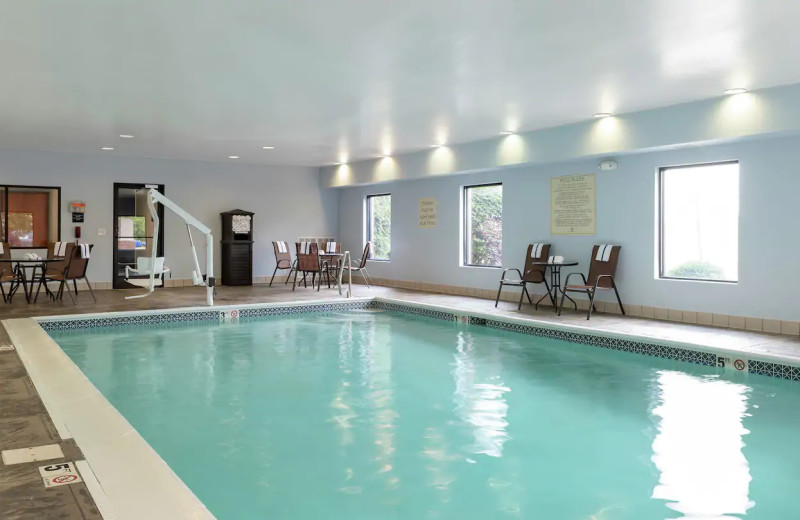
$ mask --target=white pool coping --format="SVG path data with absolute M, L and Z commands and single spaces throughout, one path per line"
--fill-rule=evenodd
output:
M 128 311 L 2 320 L 7 332 L 62 439 L 74 438 L 87 460 L 81 471 L 91 470 L 89 489 L 105 520 L 146 520 L 211 519 L 215 517 L 147 442 L 100 392 L 40 325 L 40 321 L 56 322 L 132 316 L 266 308 L 291 307 L 376 301 L 421 309 L 451 313 L 458 317 L 465 316 L 601 337 L 637 341 L 725 355 L 747 355 L 750 359 L 800 366 L 800 359 L 795 357 L 712 347 L 705 345 L 662 339 L 645 335 L 603 330 L 575 324 L 559 324 L 527 317 L 513 317 L 474 311 L 464 311 L 453 307 L 385 297 L 358 298 L 267 303 Z

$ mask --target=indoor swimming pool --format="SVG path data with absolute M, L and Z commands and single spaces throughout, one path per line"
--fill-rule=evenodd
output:
M 726 376 L 716 368 L 377 309 L 241 319 L 238 323 L 169 323 L 48 331 L 88 378 L 220 520 L 278 519 L 542 519 L 631 520 L 678 518 L 703 519 L 778 519 L 799 517 L 800 505 L 793 494 L 800 480 L 800 386 L 793 382 L 751 374 Z

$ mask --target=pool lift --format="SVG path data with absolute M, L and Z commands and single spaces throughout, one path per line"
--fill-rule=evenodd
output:
M 148 293 L 126 297 L 126 299 L 143 298 L 153 293 L 155 288 L 155 278 L 163 274 L 163 267 L 158 269 L 159 265 L 163 266 L 163 261 L 158 263 L 157 252 L 160 221 L 155 203 L 160 203 L 183 219 L 186 223 L 187 230 L 195 268 L 192 273 L 192 278 L 194 286 L 206 286 L 206 301 L 209 306 L 213 306 L 213 301 L 215 282 L 213 275 L 213 242 L 211 230 L 201 222 L 165 196 L 153 188 L 147 188 L 147 202 L 154 224 L 153 241 L 150 262 L 135 270 L 126 270 L 126 278 L 127 282 L 130 271 L 133 271 L 140 275 L 149 275 Z M 191 225 L 205 235 L 207 248 L 206 257 L 207 266 L 206 271 L 208 275 L 202 276 L 191 231 Z

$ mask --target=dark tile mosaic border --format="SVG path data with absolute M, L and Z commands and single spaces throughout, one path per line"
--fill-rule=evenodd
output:
M 381 301 L 372 301 L 370 307 L 393 311 L 447 321 L 454 321 L 456 318 L 456 314 L 451 312 L 433 310 L 392 303 Z
M 126 316 L 115 316 L 104 318 L 45 320 L 39 321 L 39 325 L 46 331 L 104 327 L 126 325 L 144 325 L 171 322 L 192 322 L 209 321 L 218 322 L 223 316 L 224 310 L 208 310 L 206 311 L 161 313 L 157 314 L 146 314 Z M 372 301 L 359 301 L 355 302 L 316 304 L 293 306 L 258 308 L 245 308 L 239 309 L 239 317 L 249 317 L 304 313 L 309 312 L 332 312 L 364 308 L 370 305 Z
M 604 348 L 642 354 L 655 357 L 683 361 L 706 366 L 716 366 L 717 360 L 717 355 L 712 353 L 623 339 L 598 336 L 583 333 L 544 328 L 531 325 L 526 325 L 487 319 L 483 321 L 488 327 L 572 342 Z
M 707 366 L 716 366 L 718 354 L 639 341 L 607 337 L 477 317 L 469 316 L 470 324 L 525 334 L 562 340 L 609 349 L 641 354 L 660 358 L 677 360 Z M 455 313 L 376 300 L 268 307 L 246 307 L 238 309 L 240 318 L 283 315 L 316 312 L 333 312 L 371 308 L 381 309 L 446 321 L 455 321 L 459 315 Z M 221 309 L 189 312 L 178 312 L 82 319 L 40 320 L 39 324 L 46 331 L 129 325 L 143 325 L 169 322 L 220 321 L 224 313 Z M 800 381 L 800 367 L 749 359 L 749 373 L 796 381 Z
M 240 318 L 269 316 L 315 312 L 332 312 L 361 309 L 371 307 L 372 301 L 358 301 L 354 302 L 314 304 L 296 306 L 274 307 L 250 308 L 243 308 L 239 310 L 239 314 Z
M 800 381 L 800 367 L 796 367 L 769 362 L 753 360 L 749 360 L 748 364 L 749 372 L 757 374 L 791 380 L 796 381 Z
M 55 320 L 50 321 L 46 320 L 37 321 L 44 331 L 104 327 L 124 325 L 143 325 L 170 322 L 213 321 L 219 321 L 219 311 L 198 311 L 196 312 L 181 312 L 158 314 L 149 314 L 126 316 L 118 316 L 103 318 Z

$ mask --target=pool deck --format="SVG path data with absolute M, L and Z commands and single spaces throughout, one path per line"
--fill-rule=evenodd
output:
M 39 466 L 68 460 L 73 461 L 83 459 L 81 451 L 74 441 L 61 439 L 16 351 L 0 351 L 0 451 L 56 443 L 62 448 L 65 458 L 11 465 L 0 464 L 0 518 L 7 520 L 25 519 L 76 518 L 91 520 L 102 518 L 84 482 L 45 489 L 38 471 Z M 606 332 L 620 333 L 745 353 L 778 356 L 800 364 L 800 336 L 772 334 L 600 313 L 587 322 L 584 312 L 567 311 L 559 318 L 550 307 L 540 307 L 538 311 L 526 304 L 517 312 L 516 303 L 502 300 L 496 309 L 492 300 L 381 287 L 368 288 L 358 285 L 353 287 L 354 297 L 383 297 L 415 303 L 439 306 L 503 318 L 527 319 L 542 323 L 554 323 Z M 81 293 L 78 303 L 42 301 L 29 305 L 20 297 L 12 305 L 0 304 L 0 320 L 19 318 L 76 314 L 163 309 L 204 306 L 204 292 L 200 288 L 163 288 L 147 299 L 124 300 L 129 291 L 98 291 L 96 304 L 87 294 Z M 242 305 L 264 303 L 343 300 L 336 290 L 325 289 L 318 291 L 300 287 L 293 293 L 290 287 L 257 285 L 250 287 L 221 287 L 214 303 L 220 305 Z M 4 327 L 0 327 L 0 346 L 11 343 Z

